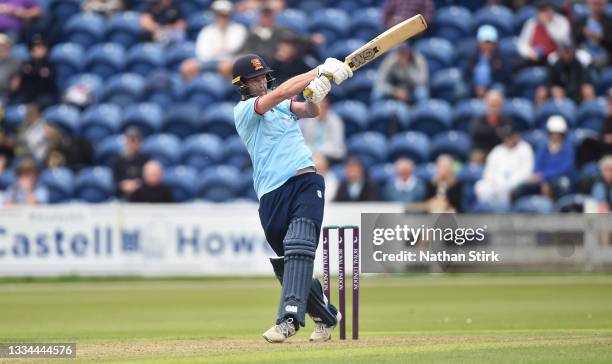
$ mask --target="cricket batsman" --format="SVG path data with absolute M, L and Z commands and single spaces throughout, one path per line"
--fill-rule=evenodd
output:
M 275 88 L 271 70 L 259 55 L 249 54 L 239 58 L 233 63 L 232 81 L 243 98 L 233 109 L 236 129 L 252 160 L 254 187 L 260 203 L 259 216 L 268 242 L 278 257 L 270 259 L 275 273 L 282 286 L 279 307 L 275 325 L 262 335 L 268 342 L 279 343 L 296 334 L 297 330 L 305 325 L 305 313 L 309 314 L 315 323 L 315 329 L 310 337 L 310 341 L 326 341 L 331 339 L 331 332 L 341 318 L 337 309 L 326 300 L 320 283 L 313 275 L 314 262 L 323 216 L 325 187 L 323 178 L 316 173 L 311 152 L 305 143 L 297 122 L 298 118 L 311 118 L 319 115 L 319 104 L 332 88 L 328 76 L 338 85 L 353 74 L 351 69 L 338 59 L 330 58 L 313 70 L 293 77 Z M 305 102 L 299 102 L 292 98 L 301 93 L 307 86 L 312 92 Z

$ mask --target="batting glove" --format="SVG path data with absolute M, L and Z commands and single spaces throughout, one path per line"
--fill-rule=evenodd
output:
M 325 77 L 317 77 L 311 81 L 307 87 L 311 91 L 311 95 L 306 97 L 307 101 L 318 104 L 324 99 L 331 89 L 331 84 L 329 80 Z
M 353 76 L 352 70 L 343 62 L 337 59 L 333 58 L 327 58 L 325 62 L 321 65 L 317 67 L 318 75 L 323 75 L 328 76 L 338 85 L 347 79 Z

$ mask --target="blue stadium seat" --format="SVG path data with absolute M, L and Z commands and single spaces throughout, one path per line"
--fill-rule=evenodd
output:
M 105 22 L 103 17 L 97 14 L 87 12 L 89 13 L 79 13 L 72 16 L 68 19 L 64 26 L 64 34 L 63 41 L 76 43 L 86 48 L 102 41 L 105 30 Z
M 201 107 L 205 107 L 217 102 L 222 102 L 226 88 L 226 81 L 219 74 L 205 73 L 195 78 L 186 85 L 181 92 L 181 99 L 196 104 Z
M 49 193 L 49 203 L 59 203 L 68 201 L 73 197 L 74 177 L 72 171 L 66 168 L 54 168 L 50 169 L 47 169 L 42 172 L 40 176 L 40 183 L 46 187 Z
M 113 195 L 114 189 L 112 172 L 110 168 L 104 167 L 94 167 L 81 170 L 76 177 L 74 197 L 79 200 L 91 203 L 99 203 L 108 201 Z
M 400 131 L 408 129 L 408 125 L 410 118 L 410 112 L 408 107 L 403 102 L 394 100 L 381 100 L 372 105 L 367 115 L 368 125 L 368 129 L 372 131 L 376 131 L 388 136 L 390 136 Z
M 126 71 L 135 73 L 146 76 L 153 71 L 164 67 L 164 56 L 163 51 L 160 45 L 155 43 L 144 43 L 133 46 L 128 53 L 127 58 Z
M 417 165 L 414 172 L 414 175 L 418 178 L 425 182 L 430 181 L 435 177 L 436 173 L 436 164 L 434 163 L 422 163 L 418 165 Z
M 180 160 L 180 155 L 181 145 L 180 141 L 176 136 L 169 134 L 156 134 L 150 136 L 145 139 L 142 145 L 142 152 L 147 155 L 163 164 L 165 168 L 177 164 Z
M 555 208 L 553 203 L 548 197 L 537 195 L 532 196 L 527 196 L 520 198 L 515 202 L 513 207 L 513 211 L 517 213 L 530 213 L 545 214 L 554 212 Z
M 431 94 L 432 98 L 441 99 L 453 103 L 466 98 L 469 93 L 469 91 L 464 80 L 463 81 L 462 72 L 457 68 L 450 68 L 448 69 L 441 70 L 434 74 L 430 84 Z
M 276 22 L 278 26 L 284 27 L 292 30 L 298 33 L 303 34 L 307 33 L 308 27 L 308 18 L 306 14 L 302 11 L 298 9 L 293 9 L 289 8 L 282 11 L 276 15 Z
M 566 98 L 561 100 L 550 100 L 545 102 L 541 107 L 536 114 L 536 124 L 540 127 L 544 127 L 549 117 L 553 115 L 560 115 L 564 117 L 567 123 L 568 128 L 573 128 L 576 124 L 576 106 L 574 102 L 570 99 Z
M 252 162 L 245 146 L 241 139 L 238 135 L 234 135 L 227 138 L 223 143 L 223 163 L 229 165 L 239 168 L 240 170 L 244 170 L 252 165 Z
M 535 7 L 530 5 L 526 5 L 517 10 L 514 16 L 514 34 L 519 35 L 525 22 L 536 15 L 537 11 Z
M 346 56 L 365 44 L 364 40 L 353 38 L 348 39 L 342 39 L 329 46 L 325 54 L 325 57 L 330 57 L 339 59 L 343 60 Z M 355 77 L 358 73 L 354 73 Z M 353 98 L 352 94 L 350 98 Z
M 62 43 L 54 46 L 51 50 L 49 58 L 56 66 L 57 74 L 60 79 L 66 79 L 69 77 L 82 72 L 84 68 L 83 60 L 84 58 L 84 51 L 81 45 L 73 43 Z
M 17 181 L 17 177 L 15 173 L 14 170 L 10 169 L 7 169 L 0 173 L 0 191 L 4 191 L 5 189 Z
M 548 77 L 546 68 L 541 66 L 534 66 L 532 67 L 524 68 L 516 73 L 513 78 L 513 94 L 517 97 L 523 97 L 533 101 L 535 94 L 535 92 L 538 86 L 545 84 Z
M 425 162 L 429 159 L 430 147 L 430 141 L 426 134 L 418 132 L 404 132 L 393 136 L 389 142 L 388 155 L 388 161 L 394 162 L 401 157 L 406 157 L 411 159 L 416 164 Z
M 102 140 L 99 144 L 97 144 L 94 150 L 94 159 L 96 164 L 110 167 L 113 163 L 116 158 L 124 151 L 125 147 L 125 138 L 121 135 L 112 135 Z
M 454 158 L 464 162 L 467 161 L 471 148 L 471 141 L 470 136 L 466 133 L 452 130 L 450 131 L 440 133 L 434 137 L 431 143 L 430 160 L 435 161 L 438 156 L 442 154 L 451 154 Z
M 570 213 L 574 212 L 576 213 L 580 213 L 584 212 L 584 206 L 585 202 L 589 197 L 588 195 L 580 194 L 571 194 L 560 197 L 555 206 L 555 211 L 562 213 Z
M 242 186 L 242 190 L 240 196 L 249 200 L 254 201 L 258 201 L 257 195 L 254 188 L 253 179 L 253 170 L 251 169 L 242 173 L 242 180 L 241 182 Z
M 593 179 L 593 180 L 601 177 L 601 172 L 597 161 L 593 161 L 595 162 L 591 162 L 587 163 L 580 168 L 579 174 L 579 178 L 582 179 Z
M 86 138 L 96 144 L 108 137 L 119 132 L 121 115 L 121 110 L 117 105 L 109 104 L 97 104 L 87 108 L 83 114 L 81 120 L 81 134 Z
M 496 28 L 501 38 L 512 35 L 514 28 L 514 16 L 511 10 L 503 6 L 494 5 L 484 7 L 477 11 L 474 18 L 475 24 L 475 28 L 485 24 L 490 24 Z
M 198 176 L 197 172 L 194 168 L 187 166 L 176 166 L 165 169 L 164 174 L 163 181 L 172 191 L 175 202 L 185 202 L 193 200 L 196 196 L 197 190 Z
M 600 131 L 607 117 L 607 104 L 605 98 L 600 97 L 594 100 L 588 101 L 583 102 L 579 107 L 577 113 L 578 126 L 583 128 L 587 128 L 598 132 Z
M 584 141 L 586 139 L 591 139 L 598 140 L 599 136 L 598 132 L 590 129 L 582 128 L 577 128 L 569 131 L 567 136 L 569 141 L 576 147 L 580 146 Z
M 368 112 L 365 104 L 359 101 L 351 100 L 336 102 L 332 107 L 333 112 L 337 114 L 344 122 L 345 136 L 348 138 L 357 133 L 366 131 L 368 127 L 367 114 Z
M 309 15 L 326 7 L 327 5 L 327 1 L 325 0 L 312 0 L 310 1 L 301 1 L 297 4 L 295 6 Z
M 193 42 L 185 41 L 174 45 L 169 49 L 165 52 L 165 58 L 164 62 L 166 67 L 167 68 L 173 71 L 177 71 L 181 63 L 186 59 L 195 57 L 195 46 Z
M 165 108 L 171 107 L 174 102 L 179 100 L 178 91 L 181 86 L 182 81 L 180 79 L 180 75 L 176 74 L 172 74 L 165 70 L 160 70 L 154 71 L 147 76 L 145 90 L 145 101 L 156 103 Z
M 517 47 L 518 37 L 507 37 L 500 40 L 498 44 L 498 48 L 501 56 L 504 62 L 505 72 L 512 73 L 517 66 L 522 63 L 522 59 L 518 51 L 518 45 Z
M 342 85 L 347 95 L 350 95 L 351 99 L 353 99 L 367 103 L 370 101 L 372 89 L 376 81 L 377 75 L 377 70 L 364 70 L 354 73 L 354 76 L 344 82 Z
M 204 111 L 202 119 L 202 131 L 208 133 L 214 134 L 222 138 L 226 138 L 233 135 L 236 135 L 236 130 L 234 122 L 234 117 L 233 110 L 234 104 L 229 102 L 222 102 L 210 106 Z
M 455 53 L 453 62 L 453 66 L 459 68 L 465 72 L 467 67 L 468 62 L 478 50 L 478 43 L 475 37 L 469 37 L 460 40 L 453 44 Z
M 547 142 L 548 138 L 547 134 L 544 130 L 540 129 L 533 129 L 535 130 L 530 130 L 523 133 L 522 137 L 526 142 L 530 144 L 534 152 L 535 153 L 540 145 Z
M 520 131 L 524 131 L 532 129 L 535 125 L 535 112 L 533 104 L 530 100 L 523 98 L 514 98 L 512 99 L 507 99 L 504 104 L 502 110 L 503 115 L 511 119 L 516 129 Z
M 197 12 L 201 12 L 204 10 L 209 8 L 213 0 L 182 0 L 177 2 L 179 6 L 181 11 L 183 15 L 192 14 Z
M 395 178 L 396 174 L 396 166 L 392 163 L 380 163 L 382 164 L 377 164 L 373 166 L 368 169 L 368 174 L 371 179 L 382 189 L 387 182 Z
M 140 14 L 133 11 L 125 11 L 111 16 L 108 22 L 105 35 L 106 41 L 117 43 L 126 48 L 128 48 L 139 42 L 144 33 L 140 21 Z
M 80 12 L 81 8 L 81 4 L 82 0 L 52 0 L 48 5 L 48 9 L 52 16 L 56 19 L 68 19 L 72 16 Z
M 482 178 L 484 171 L 484 167 L 481 165 L 467 164 L 457 173 L 457 177 L 458 181 L 466 184 L 473 185 Z
M 69 135 L 74 135 L 78 134 L 80 124 L 79 120 L 80 118 L 80 114 L 79 110 L 75 107 L 67 105 L 55 105 L 57 106 L 52 106 L 46 109 L 43 114 L 43 118 L 48 122 L 55 125 L 59 126 L 63 131 Z
M 368 169 L 374 165 L 384 162 L 386 160 L 387 152 L 387 140 L 383 134 L 375 132 L 365 132 L 352 136 L 347 143 L 347 150 L 349 155 L 357 155 L 363 164 L 365 169 Z
M 598 78 L 596 78 L 596 90 L 598 95 L 606 95 L 609 89 L 612 88 L 612 67 L 608 67 L 603 70 Z
M 573 16 L 574 16 L 576 20 L 581 20 L 589 16 L 590 15 L 590 11 L 588 7 L 585 3 L 574 3 L 572 7 Z
M 350 19 L 346 12 L 339 9 L 328 8 L 326 9 L 317 11 L 310 14 L 309 29 L 309 33 L 319 33 L 323 34 L 326 40 L 326 44 L 332 44 L 341 39 L 345 38 L 349 35 L 350 27 Z
M 101 78 L 97 75 L 86 73 L 76 75 L 69 78 L 65 82 L 65 88 L 78 85 L 84 86 L 89 89 L 92 93 L 94 103 L 98 101 L 102 93 L 103 89 L 103 82 Z M 65 81 L 64 80 L 60 80 L 60 83 Z
M 425 38 L 417 41 L 414 48 L 427 59 L 429 75 L 433 75 L 440 70 L 451 67 L 453 65 L 454 53 L 453 47 L 450 41 L 442 38 L 431 37 L 429 38 Z
M 498 214 L 509 213 L 512 207 L 508 204 L 502 203 L 495 203 L 478 201 L 467 208 L 470 213 L 481 214 Z
M 102 91 L 101 98 L 102 101 L 116 104 L 120 106 L 127 106 L 139 102 L 143 98 L 145 90 L 145 82 L 142 76 L 132 73 L 125 73 L 111 77 L 105 85 Z
M 452 120 L 452 110 L 450 106 L 446 101 L 432 99 L 420 102 L 414 107 L 411 118 L 410 117 L 409 129 L 422 132 L 432 137 L 438 133 L 447 130 L 451 128 Z
M 205 200 L 213 202 L 225 202 L 230 201 L 239 197 L 242 189 L 242 181 L 240 172 L 236 167 L 222 165 L 208 168 L 200 174 L 198 186 L 198 196 Z
M 122 72 L 125 66 L 125 61 L 126 57 L 124 48 L 121 45 L 113 43 L 103 43 L 91 47 L 87 53 L 85 61 L 85 67 L 87 72 L 99 75 L 101 78 L 106 79 L 114 75 Z
M 19 105 L 11 105 L 6 108 L 4 112 L 2 123 L 5 130 L 10 133 L 16 133 L 17 131 L 25 121 L 26 115 L 26 104 L 21 104 Z
M 126 107 L 122 114 L 121 123 L 121 130 L 124 131 L 130 127 L 137 127 L 144 137 L 151 135 L 160 131 L 161 129 L 163 114 L 161 107 L 159 105 L 152 103 L 140 103 Z
M 10 53 L 11 57 L 22 62 L 26 62 L 30 60 L 31 58 L 29 50 L 27 44 L 21 43 L 20 43 L 13 46 Z
M 187 19 L 187 32 L 189 40 L 195 41 L 201 30 L 205 27 L 213 23 L 214 23 L 214 13 L 211 11 L 198 11 L 189 15 Z
M 350 36 L 364 41 L 368 41 L 379 35 L 384 29 L 383 25 L 382 12 L 380 8 L 372 7 L 353 12 L 355 9 L 354 1 L 351 1 L 353 7 L 351 10 L 352 13 L 350 19 L 351 20 L 350 27 Z
M 486 108 L 483 100 L 477 98 L 459 101 L 453 109 L 453 113 L 452 117 L 453 123 L 453 128 L 460 131 L 469 132 L 472 120 L 482 117 L 486 114 Z
M 258 15 L 257 11 L 251 10 L 252 11 L 236 12 L 232 15 L 232 19 L 233 21 L 241 24 L 247 27 L 250 27 L 254 25 L 258 22 Z
M 468 36 L 472 35 L 473 23 L 473 18 L 471 12 L 463 6 L 449 6 L 438 9 L 435 14 L 435 20 L 433 26 L 433 34 L 437 37 L 446 39 L 454 43 Z
M 209 134 L 197 134 L 189 137 L 182 143 L 181 152 L 181 160 L 182 164 L 192 167 L 199 171 L 201 171 L 209 167 L 220 163 L 222 159 L 223 147 L 223 143 L 218 136 Z
M 201 110 L 197 105 L 190 103 L 181 103 L 179 104 L 174 104 L 169 108 L 167 110 L 163 118 L 162 128 L 162 132 L 172 134 L 182 139 L 183 139 L 196 132 L 198 128 L 197 125 L 199 115 Z

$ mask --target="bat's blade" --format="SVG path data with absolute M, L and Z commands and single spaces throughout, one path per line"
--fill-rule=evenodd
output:
M 428 27 L 422 15 L 418 14 L 396 25 L 382 33 L 349 55 L 345 59 L 345 63 L 354 71 L 362 67 L 371 61 L 377 58 L 392 48 L 398 45 L 408 39 L 424 31 Z

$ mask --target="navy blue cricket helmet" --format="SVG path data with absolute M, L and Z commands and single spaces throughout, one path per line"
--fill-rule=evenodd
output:
M 254 54 L 248 54 L 238 58 L 234 63 L 232 69 L 232 84 L 236 86 L 239 93 L 244 96 L 248 96 L 248 89 L 245 81 L 265 74 L 268 81 L 268 89 L 272 89 L 274 85 L 274 79 L 270 74 L 274 71 L 268 67 L 268 66 L 263 58 Z

